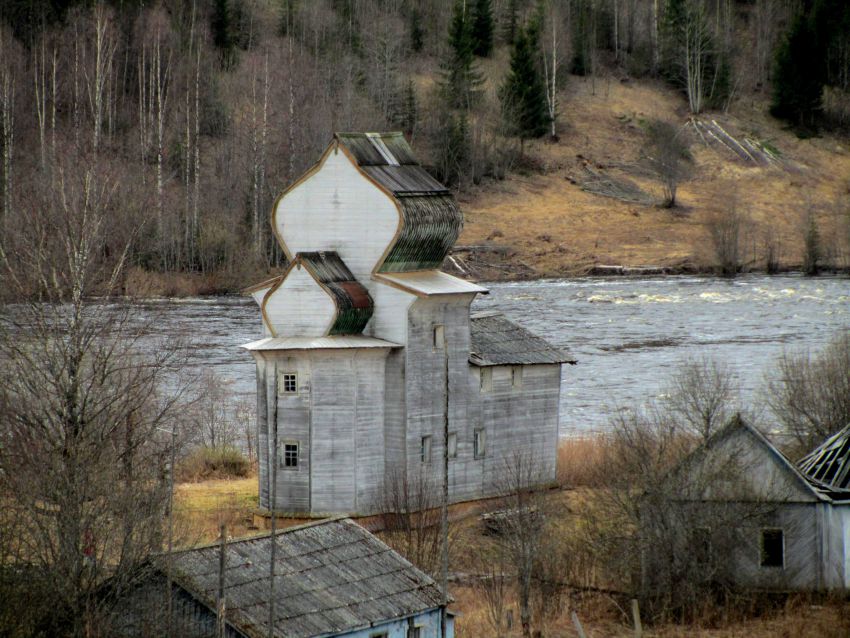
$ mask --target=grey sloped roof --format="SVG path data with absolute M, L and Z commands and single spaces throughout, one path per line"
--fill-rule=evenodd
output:
M 344 632 L 437 608 L 441 605 L 441 591 L 434 581 L 377 538 L 349 519 L 332 519 L 277 532 L 274 635 L 283 638 L 304 638 Z M 226 546 L 225 593 L 228 624 L 252 638 L 268 636 L 271 534 L 229 542 Z M 204 604 L 215 610 L 219 578 L 219 545 L 212 545 L 174 553 L 175 581 Z
M 816 487 L 827 492 L 829 496 L 837 500 L 845 500 L 850 499 L 850 424 L 837 433 L 828 438 L 822 443 L 798 462 L 799 469 L 810 482 Z
M 574 357 L 564 349 L 558 348 L 520 326 L 506 319 L 501 313 L 488 312 L 472 315 L 470 320 L 471 340 L 470 362 L 478 366 L 575 363 Z

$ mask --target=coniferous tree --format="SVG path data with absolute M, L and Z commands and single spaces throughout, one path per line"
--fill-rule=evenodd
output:
M 824 82 L 823 59 L 812 20 L 806 14 L 801 14 L 794 21 L 786 38 L 777 51 L 774 78 L 773 98 L 770 112 L 775 116 L 806 127 L 814 125 L 816 112 L 820 109 Z
M 441 89 L 446 102 L 450 107 L 469 109 L 475 102 L 483 80 L 475 65 L 474 50 L 474 42 L 472 32 L 472 21 L 464 3 L 459 0 L 455 4 L 452 19 L 449 30 L 449 49 L 448 56 L 442 66 L 442 76 Z
M 219 51 L 221 56 L 221 64 L 222 68 L 227 69 L 231 68 L 235 61 L 236 56 L 233 18 L 230 0 L 214 0 L 211 22 L 211 27 L 214 44 Z
M 513 44 L 518 30 L 518 24 L 519 0 L 508 0 L 507 6 L 505 10 L 504 23 L 502 37 L 507 44 Z
M 511 135 L 519 137 L 524 147 L 524 140 L 539 137 L 546 133 L 549 120 L 545 90 L 537 64 L 538 55 L 533 43 L 533 34 L 529 34 L 528 30 L 523 29 L 517 34 L 511 54 L 510 69 L 504 83 L 500 89 L 503 115 Z
M 473 19 L 472 33 L 474 42 L 474 54 L 480 57 L 489 57 L 493 48 L 493 20 L 490 0 L 476 0 Z
M 415 52 L 420 52 L 424 45 L 424 31 L 421 22 L 421 15 L 419 9 L 416 7 L 412 7 L 410 14 L 410 21 L 409 28 L 411 49 Z

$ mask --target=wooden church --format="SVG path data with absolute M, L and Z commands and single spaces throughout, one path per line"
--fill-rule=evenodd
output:
M 418 164 L 402 133 L 338 133 L 318 162 L 278 198 L 272 212 L 272 227 L 290 265 L 281 276 L 247 289 L 261 308 L 264 338 L 243 346 L 253 354 L 257 365 L 260 507 L 298 516 L 361 515 L 379 512 L 388 480 L 424 472 L 438 485 L 442 483 L 445 423 L 448 419 L 449 489 L 452 503 L 495 494 L 509 459 L 520 453 L 540 466 L 542 478 L 555 480 L 561 367 L 571 356 L 496 313 L 470 315 L 470 304 L 487 289 L 438 270 L 462 229 L 463 216 L 451 194 Z

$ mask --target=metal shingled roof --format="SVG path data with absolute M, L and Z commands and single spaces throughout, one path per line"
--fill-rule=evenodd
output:
M 441 592 L 435 581 L 353 521 L 336 519 L 282 530 L 276 536 L 275 618 L 273 635 L 283 638 L 302 638 L 347 632 L 438 608 L 441 604 Z M 252 638 L 269 636 L 269 610 L 271 535 L 227 542 L 225 549 L 225 593 L 228 624 Z M 215 609 L 219 579 L 219 546 L 212 545 L 173 554 L 175 581 L 211 609 Z
M 334 138 L 345 147 L 366 175 L 392 193 L 402 213 L 403 221 L 400 232 L 380 268 L 380 272 L 402 272 L 438 268 L 458 238 L 463 224 L 463 216 L 449 190 L 421 167 L 402 133 L 337 133 Z
M 575 359 L 564 349 L 558 348 L 520 326 L 510 321 L 499 313 L 488 312 L 470 316 L 471 350 L 469 361 L 478 366 L 544 364 L 576 363 Z
M 303 263 L 323 287 L 330 292 L 337 307 L 337 318 L 329 334 L 359 334 L 371 318 L 374 308 L 373 301 L 366 288 L 360 284 L 336 252 L 323 251 L 321 252 L 303 252 L 296 255 L 296 264 Z

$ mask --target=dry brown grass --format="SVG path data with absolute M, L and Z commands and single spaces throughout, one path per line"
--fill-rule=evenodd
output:
M 573 437 L 561 439 L 558 446 L 557 465 L 557 476 L 559 484 L 565 487 L 598 487 L 604 476 L 605 453 L 608 440 L 603 434 L 584 437 Z
M 744 164 L 696 142 L 691 148 L 696 164 L 693 178 L 679 186 L 680 215 L 664 209 L 630 204 L 584 192 L 576 183 L 586 164 L 615 177 L 624 175 L 650 193 L 660 194 L 654 182 L 634 170 L 644 138 L 641 122 L 651 118 L 663 118 L 684 124 L 688 116 L 680 96 L 660 83 L 571 79 L 561 104 L 565 129 L 558 144 L 539 141 L 526 146 L 545 167 L 544 174 L 511 177 L 466 197 L 462 204 L 467 219 L 459 244 L 476 245 L 491 241 L 512 250 L 511 264 L 523 266 L 529 276 L 554 276 L 582 272 L 596 264 L 646 265 L 711 267 L 714 259 L 705 222 L 726 204 L 726 194 L 735 190 L 739 196 L 738 208 L 751 220 L 747 259 L 762 259 L 760 240 L 769 227 L 779 238 L 783 267 L 802 263 L 802 220 L 806 209 L 814 207 L 825 236 L 850 238 L 836 232 L 835 202 L 846 197 L 850 175 L 850 145 L 836 138 L 800 140 L 765 114 L 765 104 L 738 104 L 730 114 L 708 113 L 727 129 L 768 141 L 795 165 L 793 171 Z M 486 276 L 505 276 L 496 269 Z M 850 246 L 843 246 L 844 260 Z
M 228 535 L 235 537 L 241 536 L 254 532 L 252 514 L 258 505 L 258 483 L 256 475 L 238 479 L 227 479 L 178 484 L 175 489 L 175 537 L 179 546 L 189 546 L 204 542 L 209 542 L 218 537 L 220 525 L 225 523 Z

